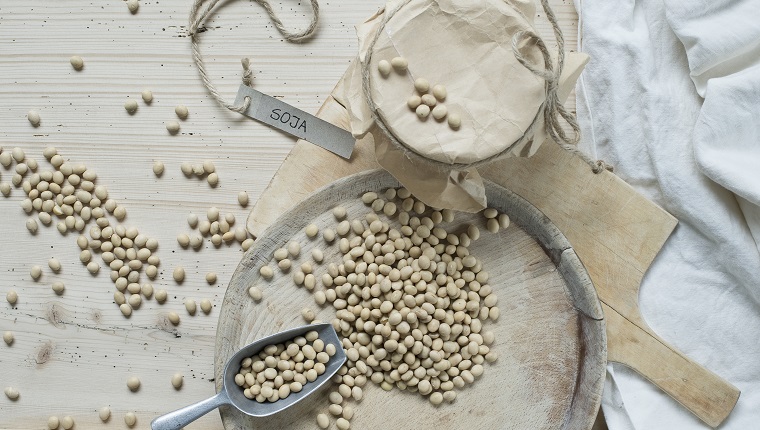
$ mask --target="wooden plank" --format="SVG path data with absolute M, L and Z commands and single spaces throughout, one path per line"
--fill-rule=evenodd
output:
M 608 324 L 609 360 L 622 363 L 644 376 L 704 422 L 712 427 L 718 427 L 728 416 L 736 404 L 740 394 L 738 390 L 719 376 L 702 367 L 669 345 L 651 331 L 640 330 L 638 326 L 604 303 L 605 313 Z M 642 350 L 647 352 L 641 355 Z
M 0 331 L 13 330 L 17 341 L 10 347 L 0 341 L 0 390 L 15 385 L 22 395 L 16 403 L 0 394 L 0 429 L 41 429 L 50 415 L 74 417 L 78 429 L 101 428 L 96 409 L 109 404 L 113 412 L 108 427 L 127 429 L 122 417 L 128 410 L 137 413 L 137 428 L 146 428 L 154 416 L 214 394 L 214 347 L 218 317 L 224 291 L 242 255 L 239 245 L 216 248 L 207 242 L 200 251 L 184 250 L 177 245 L 176 234 L 190 231 L 185 219 L 191 211 L 201 215 L 212 205 L 237 216 L 237 226 L 244 225 L 249 209 L 238 206 L 236 194 L 245 189 L 255 202 L 293 146 L 294 139 L 218 107 L 202 84 L 191 58 L 190 43 L 185 34 L 190 2 L 179 0 L 142 0 L 138 14 L 130 14 L 123 1 L 54 0 L 3 0 L 0 9 L 0 145 L 7 151 L 17 145 L 40 163 L 41 170 L 50 168 L 40 153 L 47 144 L 57 146 L 65 158 L 95 170 L 113 198 L 128 209 L 126 223 L 159 240 L 160 274 L 154 285 L 170 292 L 166 305 L 149 300 L 127 320 L 113 303 L 114 286 L 103 266 L 98 276 L 91 276 L 79 261 L 75 235 L 62 236 L 52 227 L 42 227 L 34 237 L 23 227 L 27 217 L 19 207 L 23 191 L 14 188 L 10 197 L 0 197 Z M 206 56 L 210 75 L 222 93 L 233 99 L 240 81 L 240 58 L 252 56 L 256 88 L 313 113 L 321 105 L 357 51 L 353 26 L 375 11 L 380 3 L 361 0 L 343 0 L 323 3 L 319 32 L 314 40 L 300 46 L 283 42 L 258 3 L 243 1 L 224 2 L 201 38 L 201 50 Z M 213 159 L 221 179 L 215 190 L 202 180 L 185 178 L 178 169 L 181 161 L 198 162 Z M 301 26 L 309 20 L 309 4 L 285 0 L 272 3 L 287 26 Z M 189 316 L 183 306 L 183 298 L 211 299 L 215 306 L 210 315 Z M 177 136 L 168 136 L 163 122 L 176 119 L 174 106 L 184 103 L 191 113 Z M 222 429 L 219 414 L 210 414 L 187 428 Z M 31 108 L 41 112 L 42 125 L 33 129 L 24 116 Z M 181 286 L 172 281 L 172 269 L 184 265 L 188 277 Z M 143 387 L 135 394 L 126 389 L 128 375 L 140 376 Z M 45 264 L 52 255 L 63 263 L 62 273 L 54 276 Z M 35 284 L 28 275 L 33 263 L 45 267 L 43 278 Z M 130 117 L 122 107 L 128 97 L 138 99 L 139 110 Z M 164 161 L 167 170 L 159 180 L 150 169 L 155 159 Z M 86 66 L 79 73 L 68 64 L 71 55 L 81 55 Z M 182 390 L 174 390 L 169 381 L 176 371 L 186 378 Z M 149 107 L 141 102 L 140 91 L 151 88 L 156 99 Z M 183 320 L 176 328 L 165 322 L 168 311 L 177 311 Z M 20 300 L 14 309 L 4 301 L 9 289 L 17 290 Z M 49 286 L 58 279 L 67 285 L 63 296 L 56 296 Z M 203 278 L 208 271 L 218 273 L 218 283 L 209 286 Z M 13 172 L 0 167 L 0 182 L 10 182 Z

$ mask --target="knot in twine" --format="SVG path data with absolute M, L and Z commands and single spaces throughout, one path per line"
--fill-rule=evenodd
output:
M 201 14 L 201 7 L 206 0 L 195 0 L 190 12 L 188 34 L 191 39 L 192 55 L 204 84 L 210 93 L 219 104 L 228 109 L 243 114 L 250 106 L 251 101 L 250 97 L 245 97 L 242 105 L 234 105 L 226 102 L 209 78 L 202 55 L 199 48 L 199 34 L 203 32 L 201 28 L 203 24 L 210 15 L 215 6 L 224 0 L 211 0 Z M 270 19 L 280 33 L 288 42 L 299 43 L 313 35 L 318 25 L 319 13 L 319 7 L 318 0 L 310 0 L 312 11 L 312 18 L 307 28 L 301 31 L 291 31 L 284 25 L 272 8 L 268 0 L 253 0 L 263 7 L 268 14 Z M 242 58 L 241 63 L 243 70 L 242 80 L 243 84 L 250 87 L 253 81 L 253 74 L 250 66 L 251 62 L 249 58 Z
M 574 115 L 568 111 L 559 100 L 558 89 L 564 63 L 564 38 L 556 18 L 547 0 L 541 0 L 541 4 L 553 29 L 558 46 L 558 56 L 556 69 L 552 61 L 550 53 L 543 39 L 533 31 L 520 31 L 514 34 L 512 40 L 512 50 L 518 62 L 535 75 L 545 81 L 545 100 L 540 107 L 538 113 L 521 138 L 500 153 L 473 163 L 445 163 L 431 159 L 409 147 L 397 138 L 377 112 L 377 107 L 371 95 L 371 74 L 369 68 L 374 47 L 389 20 L 403 7 L 412 0 L 406 0 L 395 9 L 386 13 L 384 18 L 369 45 L 362 69 L 362 80 L 363 92 L 375 124 L 386 135 L 393 146 L 403 151 L 408 159 L 442 170 L 451 169 L 464 170 L 481 166 L 502 157 L 513 147 L 534 138 L 535 132 L 540 123 L 539 118 L 543 117 L 546 130 L 550 137 L 564 149 L 578 156 L 589 165 L 592 171 L 598 174 L 605 170 L 612 171 L 612 167 L 601 160 L 594 160 L 576 147 L 580 137 L 580 128 Z M 519 45 L 525 42 L 533 42 L 540 51 L 544 60 L 543 68 L 536 67 L 527 60 L 520 50 Z M 564 119 L 573 131 L 573 138 L 569 138 L 561 126 L 560 118 Z
M 552 9 L 548 6 L 548 0 L 541 0 L 541 4 L 553 29 L 558 46 L 558 54 L 556 70 L 553 65 L 549 51 L 542 38 L 532 31 L 520 31 L 514 34 L 512 40 L 512 50 L 518 62 L 531 72 L 546 82 L 546 100 L 542 106 L 544 119 L 548 135 L 564 149 L 578 156 L 586 162 L 597 175 L 606 169 L 612 172 L 613 168 L 602 160 L 594 160 L 577 148 L 580 137 L 580 127 L 574 115 L 568 111 L 560 101 L 557 93 L 560 79 L 564 65 L 564 38 Z M 539 69 L 532 65 L 522 54 L 519 47 L 522 42 L 533 42 L 540 51 L 544 60 L 544 69 Z M 568 138 L 560 122 L 560 117 L 566 121 L 573 131 L 573 138 Z

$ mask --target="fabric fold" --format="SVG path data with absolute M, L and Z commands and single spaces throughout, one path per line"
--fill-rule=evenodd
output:
M 577 84 L 578 118 L 582 128 L 581 148 L 613 164 L 618 175 L 679 219 L 679 225 L 643 278 L 640 294 L 640 310 L 654 331 L 685 354 L 738 387 L 742 392 L 736 407 L 720 429 L 754 429 L 760 421 L 760 342 L 760 254 L 757 239 L 760 233 L 760 120 L 760 72 L 756 45 L 760 39 L 760 21 L 756 20 L 759 0 L 720 0 L 713 2 L 575 0 L 581 23 L 581 49 L 593 58 Z M 610 430 L 672 428 L 682 430 L 709 428 L 673 400 L 632 370 L 610 363 L 603 405 Z

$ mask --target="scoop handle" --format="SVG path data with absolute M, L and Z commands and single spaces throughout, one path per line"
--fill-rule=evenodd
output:
M 222 391 L 210 398 L 185 407 L 156 418 L 151 422 L 151 430 L 178 430 L 184 427 L 211 411 L 223 405 L 226 405 L 231 403 L 227 394 L 223 389 Z

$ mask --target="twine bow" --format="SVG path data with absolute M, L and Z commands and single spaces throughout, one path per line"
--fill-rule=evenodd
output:
M 201 7 L 206 0 L 195 0 L 191 9 L 188 34 L 191 39 L 192 53 L 193 59 L 198 69 L 204 84 L 216 101 L 224 107 L 234 112 L 243 113 L 250 107 L 251 98 L 245 97 L 243 104 L 238 106 L 226 102 L 208 76 L 203 58 L 200 52 L 198 39 L 201 32 L 201 27 L 208 17 L 215 6 L 223 0 L 211 0 L 203 12 L 199 14 Z M 295 43 L 301 42 L 313 35 L 317 27 L 319 16 L 319 7 L 318 0 L 310 0 L 311 7 L 313 12 L 311 20 L 307 28 L 301 31 L 291 31 L 285 27 L 267 0 L 253 0 L 264 8 L 268 14 L 270 19 L 277 29 L 287 41 Z M 251 86 L 253 77 L 249 58 L 243 58 L 241 62 L 243 70 L 242 83 L 247 86 Z

